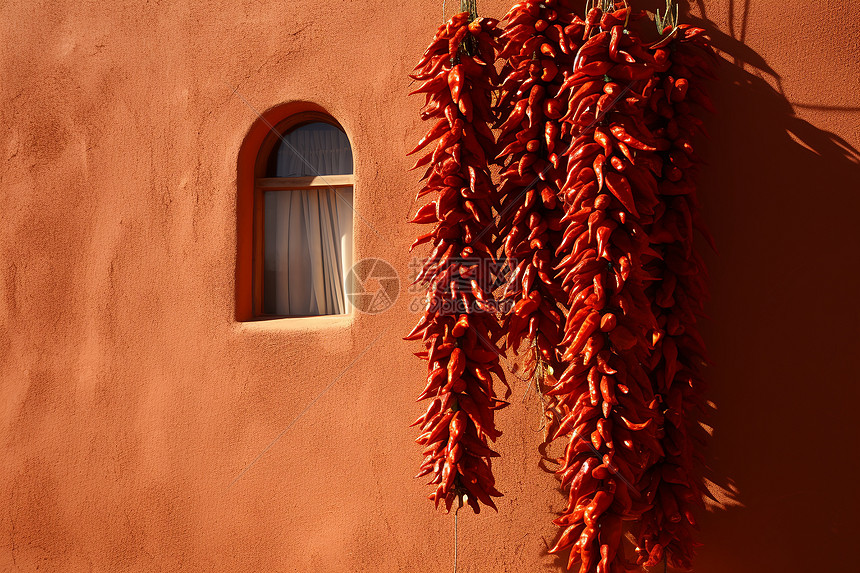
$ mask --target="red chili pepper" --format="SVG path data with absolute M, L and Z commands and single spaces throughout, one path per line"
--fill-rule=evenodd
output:
M 646 151 L 656 151 L 657 148 L 646 144 L 641 141 L 636 139 L 627 132 L 625 128 L 619 125 L 614 125 L 610 127 L 611 133 L 622 143 L 639 150 Z
M 602 154 L 598 154 L 595 158 L 593 162 L 593 170 L 596 175 L 598 184 L 598 191 L 602 190 L 604 183 L 604 173 L 603 168 L 605 161 L 606 157 Z
M 610 171 L 606 173 L 606 179 L 607 187 L 610 191 L 634 217 L 638 218 L 639 214 L 636 208 L 630 183 L 624 175 Z

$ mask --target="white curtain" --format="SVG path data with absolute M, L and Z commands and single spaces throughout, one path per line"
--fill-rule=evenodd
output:
M 274 161 L 270 162 L 268 177 L 292 177 L 353 174 L 353 159 L 350 145 L 345 133 L 333 125 L 317 122 L 301 126 L 287 133 L 274 149 L 272 157 Z
M 308 190 L 264 192 L 264 313 L 295 316 L 341 314 L 346 313 L 345 288 L 346 276 L 352 265 L 353 216 L 351 187 L 324 187 Z M 312 123 L 289 132 L 274 152 L 267 177 L 290 177 L 352 174 L 352 152 L 345 134 L 333 126 L 322 123 Z

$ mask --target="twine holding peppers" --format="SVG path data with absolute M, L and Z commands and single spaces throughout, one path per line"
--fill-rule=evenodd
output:
M 499 496 L 492 473 L 490 442 L 499 436 L 493 413 L 507 404 L 495 394 L 493 375 L 504 384 L 499 353 L 529 348 L 525 371 L 550 398 L 551 441 L 566 442 L 557 475 L 569 502 L 555 522 L 561 530 L 551 553 L 569 552 L 568 565 L 586 573 L 634 571 L 665 561 L 680 569 L 692 567 L 695 519 L 705 493 L 700 474 L 704 400 L 702 370 L 708 361 L 696 324 L 707 296 L 704 265 L 692 246 L 694 229 L 702 230 L 694 180 L 700 160 L 691 143 L 702 130 L 699 109 L 712 110 L 701 81 L 713 76 L 714 53 L 702 29 L 677 24 L 677 10 L 670 2 L 657 23 L 663 39 L 648 44 L 628 25 L 646 16 L 623 2 L 589 1 L 582 16 L 572 0 L 521 1 L 509 11 L 503 32 L 495 20 L 477 18 L 474 4 L 442 25 L 412 77 L 424 83 L 414 93 L 428 94 L 421 118 L 436 122 L 412 153 L 427 150 L 414 167 L 427 167 L 420 196 L 436 197 L 418 211 L 412 222 L 435 225 L 412 246 L 429 243 L 433 250 L 417 280 L 428 287 L 428 308 L 408 339 L 422 339 L 430 372 L 420 400 L 432 400 L 417 422 L 425 457 L 419 476 L 431 475 L 431 499 L 450 510 L 455 500 L 466 501 L 476 512 Z M 499 305 L 493 298 L 493 265 L 502 260 L 510 271 Z M 493 163 L 501 167 L 497 182 L 490 175 Z M 493 65 L 503 59 L 501 76 Z M 625 537 L 636 541 L 626 550 Z

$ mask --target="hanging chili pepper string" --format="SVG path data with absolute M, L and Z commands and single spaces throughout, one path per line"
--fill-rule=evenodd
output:
M 541 400 L 542 429 L 555 418 L 545 400 L 544 387 L 560 369 L 555 350 L 561 340 L 560 325 L 563 320 L 562 301 L 564 294 L 555 277 L 556 250 L 561 241 L 561 221 L 563 214 L 557 195 L 565 160 L 562 152 L 569 142 L 562 132 L 560 119 L 567 88 L 563 84 L 566 70 L 572 67 L 578 40 L 570 38 L 566 30 L 574 19 L 571 2 L 527 0 L 515 5 L 505 16 L 506 25 L 500 57 L 504 61 L 500 94 L 497 103 L 500 152 L 495 161 L 501 166 L 499 192 L 500 204 L 496 218 L 504 241 L 501 246 L 506 263 L 511 272 L 502 297 L 507 303 L 502 313 L 506 349 L 516 354 L 523 343 L 528 348 L 523 370 L 530 379 L 523 401 L 533 383 Z
M 693 137 L 705 133 L 691 103 L 712 112 L 712 105 L 702 88 L 702 80 L 713 76 L 712 65 L 718 61 L 703 30 L 678 23 L 675 15 L 672 20 L 661 24 L 666 37 L 655 45 L 667 55 L 669 66 L 650 95 L 649 104 L 653 112 L 648 122 L 653 132 L 663 134 L 673 145 L 664 153 L 659 190 L 662 197 L 661 209 L 648 231 L 658 257 L 646 265 L 655 279 L 650 288 L 650 296 L 659 327 L 654 334 L 654 353 L 651 368 L 654 387 L 662 397 L 665 422 L 663 429 L 666 455 L 648 472 L 646 486 L 652 506 L 634 526 L 640 563 L 652 567 L 662 559 L 680 569 L 691 568 L 695 547 L 696 514 L 703 509 L 703 496 L 706 492 L 698 466 L 701 462 L 699 448 L 709 438 L 699 424 L 705 409 L 704 384 L 701 372 L 707 361 L 703 342 L 698 332 L 697 317 L 703 315 L 703 305 L 707 298 L 706 271 L 701 257 L 693 247 L 693 233 L 696 229 L 712 242 L 701 223 L 694 176 L 702 162 L 693 149 Z M 677 14 L 671 3 L 667 3 L 667 15 Z
M 491 458 L 499 456 L 487 444 L 502 435 L 495 425 L 495 412 L 508 404 L 494 393 L 495 379 L 506 385 L 498 351 L 493 342 L 500 338 L 499 327 L 493 313 L 491 270 L 496 263 L 492 235 L 486 240 L 475 238 L 480 230 L 492 225 L 494 187 L 487 160 L 495 155 L 495 137 L 488 125 L 493 117 L 490 94 L 497 80 L 494 63 L 498 22 L 463 11 L 443 24 L 412 76 L 425 82 L 414 93 L 428 94 L 420 117 L 436 123 L 410 154 L 429 147 L 414 168 L 427 167 L 419 197 L 435 193 L 435 198 L 418 210 L 411 222 L 435 226 L 413 243 L 412 248 L 428 242 L 433 249 L 415 281 L 427 287 L 427 308 L 407 340 L 423 340 L 425 350 L 416 354 L 429 362 L 427 383 L 418 400 L 432 400 L 424 415 L 414 422 L 422 430 L 417 442 L 426 448 L 418 477 L 429 474 L 435 490 L 428 497 L 449 512 L 455 501 L 459 504 L 465 499 L 477 514 L 482 504 L 496 509 L 493 499 L 502 495 L 495 487 Z
M 635 520 L 647 507 L 638 486 L 642 475 L 663 454 L 656 434 L 662 420 L 646 368 L 652 350 L 646 336 L 657 325 L 645 293 L 650 278 L 641 269 L 651 247 L 643 228 L 653 216 L 657 202 L 654 179 L 638 167 L 665 145 L 640 129 L 645 110 L 643 91 L 656 70 L 638 35 L 625 29 L 629 20 L 643 18 L 644 12 L 632 13 L 624 3 L 593 2 L 577 29 L 583 39 L 569 81 L 574 88 L 564 120 L 574 141 L 568 149 L 567 176 L 560 193 L 565 205 L 565 240 L 559 250 L 563 260 L 557 267 L 568 296 L 562 359 L 567 367 L 551 391 L 566 414 L 553 438 L 566 438 L 567 444 L 558 474 L 569 503 L 555 523 L 562 528 L 552 553 L 570 549 L 569 569 L 579 564 L 581 573 L 614 572 L 632 568 L 622 545 L 625 523 Z

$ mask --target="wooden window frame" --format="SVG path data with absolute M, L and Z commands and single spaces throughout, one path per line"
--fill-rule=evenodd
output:
M 264 261 L 264 193 L 270 191 L 289 191 L 319 188 L 351 188 L 354 192 L 355 182 L 354 173 L 349 175 L 331 175 L 312 177 L 266 177 L 270 156 L 283 136 L 291 130 L 310 123 L 324 123 L 334 126 L 345 133 L 345 129 L 328 113 L 310 104 L 304 104 L 298 109 L 293 106 L 272 110 L 263 115 L 246 137 L 239 159 L 239 183 L 237 242 L 238 255 L 237 260 L 236 319 L 242 321 L 267 320 L 289 318 L 307 318 L 307 316 L 277 315 L 265 313 L 263 309 Z M 346 317 L 348 313 L 333 315 L 312 315 L 311 318 Z

